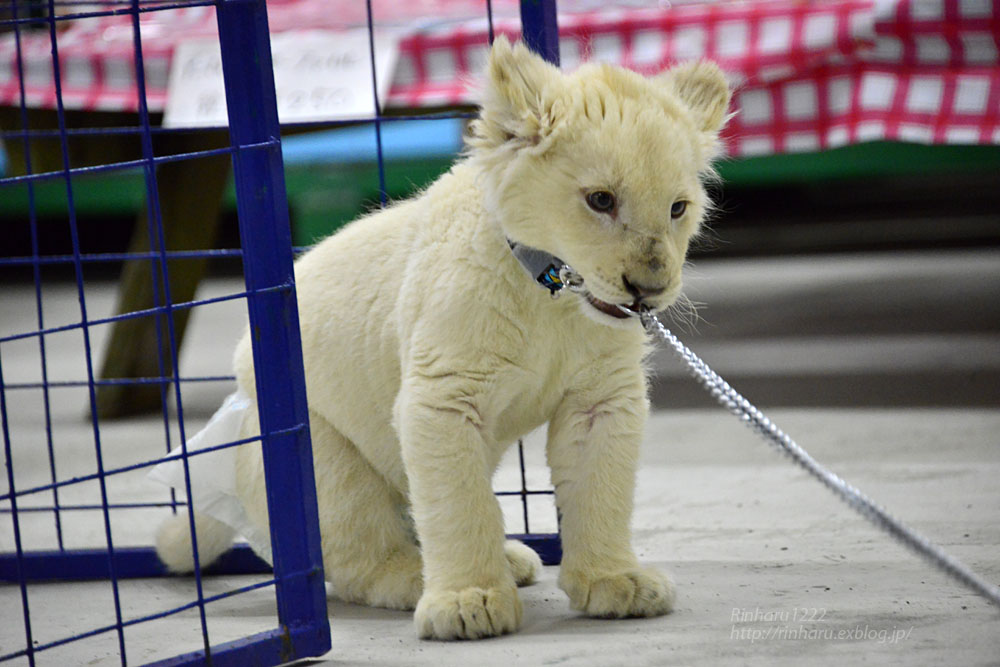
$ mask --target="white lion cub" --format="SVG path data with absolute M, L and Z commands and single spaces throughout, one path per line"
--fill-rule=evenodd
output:
M 564 555 L 558 582 L 575 609 L 596 617 L 654 616 L 671 611 L 674 594 L 666 575 L 639 564 L 629 542 L 638 446 L 648 411 L 643 361 L 647 341 L 641 323 L 617 307 L 662 309 L 678 298 L 688 241 L 697 233 L 708 201 L 700 179 L 710 171 L 729 103 L 729 89 L 718 68 L 708 63 L 683 65 L 651 78 L 606 65 L 589 64 L 566 76 L 522 46 L 498 37 L 489 56 L 488 81 L 480 118 L 472 124 L 467 156 L 420 195 L 358 220 L 318 245 L 295 264 L 326 578 L 337 596 L 361 604 L 414 610 L 419 637 L 445 639 L 486 637 L 517 631 L 523 614 L 516 587 L 533 582 L 541 564 L 536 554 L 520 543 L 505 541 L 502 516 L 490 479 L 505 449 L 520 436 L 548 422 L 547 456 L 559 508 Z M 554 301 L 518 263 L 511 244 L 542 250 L 563 260 L 584 278 L 588 293 L 570 293 Z M 239 448 L 236 458 L 237 492 L 251 522 L 266 532 L 267 518 L 260 446 Z M 186 516 L 164 524 L 157 541 L 161 558 L 174 571 L 191 570 L 193 563 Z M 202 564 L 219 555 L 233 539 L 233 529 L 204 515 L 197 520 Z M 244 336 L 234 355 L 239 388 L 252 399 L 256 395 L 249 337 Z M 244 420 L 242 437 L 257 433 L 254 417 Z

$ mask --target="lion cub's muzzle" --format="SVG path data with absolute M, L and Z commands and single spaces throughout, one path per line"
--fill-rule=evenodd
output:
M 585 296 L 589 304 L 598 310 L 610 316 L 621 319 L 638 316 L 643 310 L 659 310 L 658 304 L 652 302 L 655 298 L 667 292 L 667 286 L 644 284 L 634 280 L 630 280 L 626 274 L 621 274 L 624 287 L 633 298 L 632 302 L 628 304 L 612 304 L 598 299 L 592 294 L 588 292 Z
M 636 302 L 645 302 L 654 297 L 664 293 L 667 289 L 667 285 L 648 285 L 634 280 L 630 280 L 627 274 L 622 274 L 622 280 L 626 290 L 635 298 Z

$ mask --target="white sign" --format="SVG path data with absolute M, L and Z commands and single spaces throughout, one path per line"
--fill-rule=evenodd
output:
M 302 32 L 286 32 L 270 36 L 279 120 L 284 123 L 373 117 L 375 112 L 368 31 L 362 29 L 345 32 L 316 31 Z M 181 41 L 175 49 L 171 66 L 163 122 L 164 127 L 190 127 L 227 126 L 228 122 L 219 43 L 216 38 Z M 385 100 L 398 53 L 398 41 L 393 35 L 375 35 L 375 58 L 379 100 Z

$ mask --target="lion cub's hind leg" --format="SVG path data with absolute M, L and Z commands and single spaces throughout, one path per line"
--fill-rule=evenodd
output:
M 405 499 L 368 462 L 353 443 L 341 434 L 324 418 L 312 412 L 310 426 L 312 435 L 325 575 L 336 596 L 344 600 L 378 607 L 413 610 L 422 593 L 421 558 L 405 507 Z
M 515 582 L 520 587 L 535 584 L 542 565 L 540 557 L 534 550 L 517 540 L 506 540 L 504 547 L 506 558 Z

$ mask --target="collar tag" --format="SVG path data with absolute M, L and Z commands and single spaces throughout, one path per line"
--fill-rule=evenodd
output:
M 537 284 L 549 290 L 552 299 L 558 298 L 562 290 L 566 288 L 573 292 L 586 293 L 583 278 L 559 258 L 547 252 L 517 243 L 508 239 L 508 243 L 514 256 L 525 270 Z
M 509 245 L 514 256 L 525 270 L 537 284 L 547 289 L 554 298 L 558 297 L 561 290 L 566 286 L 562 278 L 563 271 L 566 266 L 560 259 L 546 252 L 508 240 Z

